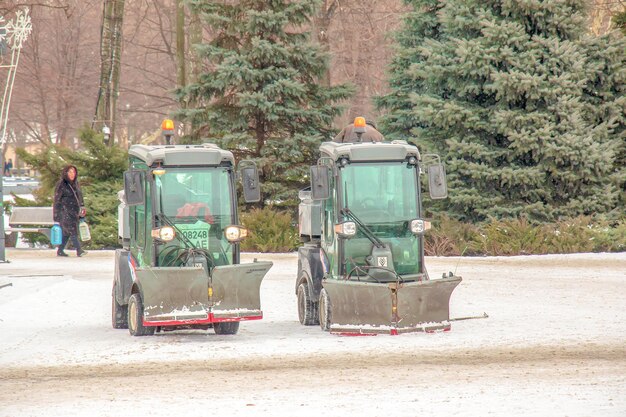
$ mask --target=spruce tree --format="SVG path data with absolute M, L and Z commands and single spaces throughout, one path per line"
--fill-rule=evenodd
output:
M 190 0 L 189 5 L 202 16 L 211 36 L 211 42 L 195 46 L 204 63 L 205 72 L 200 75 L 198 81 L 179 91 L 179 100 L 194 107 L 180 110 L 176 116 L 191 126 L 190 140 L 194 142 L 210 141 L 232 151 L 238 160 L 249 159 L 256 161 L 262 175 L 264 200 L 273 204 L 295 205 L 297 201 L 297 189 L 304 186 L 309 165 L 317 160 L 319 142 L 330 139 L 332 122 L 342 109 L 336 104 L 350 95 L 351 89 L 347 86 L 324 87 L 319 80 L 324 76 L 328 63 L 318 46 L 311 43 L 305 29 L 320 3 L 308 0 L 243 0 L 231 3 Z
M 626 219 L 626 57 L 626 38 L 617 31 L 597 37 L 587 37 L 584 41 L 587 48 L 589 57 L 586 67 L 588 75 L 583 97 L 592 124 L 606 126 L 609 133 L 609 138 L 614 139 L 616 157 L 612 177 L 619 193 L 619 200 L 613 217 L 619 219 Z
M 585 1 L 575 0 L 550 2 L 538 0 L 519 2 L 504 1 L 444 0 L 436 16 L 438 24 L 437 36 L 424 38 L 408 68 L 399 68 L 400 76 L 412 80 L 413 92 L 408 95 L 414 120 L 412 132 L 420 143 L 433 144 L 446 158 L 449 175 L 450 197 L 448 201 L 449 213 L 459 218 L 480 221 L 489 217 L 504 218 L 524 215 L 537 220 L 549 220 L 565 216 L 606 212 L 616 206 L 618 192 L 611 177 L 614 173 L 616 144 L 615 125 L 597 120 L 584 92 L 591 82 L 587 65 L 594 60 L 582 36 L 585 32 Z M 429 7 L 431 1 L 415 1 L 416 11 Z M 423 28 L 417 26 L 418 37 Z
M 422 46 L 425 39 L 439 39 L 439 25 L 436 12 L 443 7 L 439 0 L 404 0 L 404 4 L 413 8 L 403 18 L 403 28 L 395 36 L 397 44 L 395 54 L 390 66 L 389 75 L 390 93 L 380 97 L 375 97 L 375 103 L 379 110 L 388 111 L 380 116 L 379 123 L 381 130 L 386 133 L 386 139 L 390 140 L 397 139 L 405 140 L 413 136 L 412 130 L 420 126 L 419 120 L 415 117 L 412 111 L 413 107 L 410 96 L 414 91 L 425 91 L 429 87 L 408 73 L 408 70 L 412 64 L 423 61 L 418 49 Z M 423 142 L 421 148 L 426 147 Z
M 86 219 L 90 226 L 92 239 L 88 244 L 88 248 L 110 248 L 118 246 L 117 213 L 118 200 L 117 193 L 123 189 L 123 173 L 128 167 L 128 156 L 126 151 L 118 147 L 110 147 L 105 144 L 103 136 L 86 127 L 79 132 L 81 146 L 78 151 L 56 145 L 48 146 L 43 152 L 36 154 L 30 154 L 24 149 L 18 149 L 17 154 L 26 164 L 36 167 L 41 174 L 40 179 L 41 185 L 34 193 L 35 200 L 34 204 L 38 206 L 51 206 L 56 182 L 60 179 L 60 174 L 63 168 L 68 165 L 76 165 L 78 172 L 78 179 L 82 189 L 87 212 Z M 16 199 L 16 203 L 27 203 Z

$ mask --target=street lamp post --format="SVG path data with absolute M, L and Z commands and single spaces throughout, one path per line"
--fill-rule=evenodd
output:
M 104 143 L 107 145 L 109 145 L 110 135 L 111 131 L 109 127 L 105 124 L 102 129 L 102 131 L 104 138 Z
M 0 16 L 0 52 L 6 53 L 7 58 L 10 54 L 10 63 L 4 64 L 4 56 L 0 56 L 0 68 L 7 70 L 7 76 L 0 108 L 0 150 L 4 156 L 4 149 L 6 138 L 7 124 L 12 93 L 21 50 L 24 43 L 32 31 L 32 26 L 28 8 L 23 10 L 17 11 L 14 19 L 6 22 L 3 16 Z M 3 185 L 4 175 L 4 157 L 0 164 L 2 168 L 2 181 L 0 181 L 0 262 L 7 262 L 5 251 L 4 203 Z

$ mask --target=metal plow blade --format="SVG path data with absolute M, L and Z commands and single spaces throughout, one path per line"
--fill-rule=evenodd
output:
M 158 268 L 142 269 L 138 268 L 135 272 L 143 293 L 144 317 L 147 322 L 198 320 L 207 319 L 209 306 L 208 293 L 208 278 L 203 268 L 162 267 Z
M 260 302 L 260 286 L 263 279 L 273 264 L 272 262 L 255 262 L 255 263 L 214 267 L 211 283 L 210 300 L 212 304 L 211 310 L 215 319 L 244 319 L 261 318 L 262 314 Z
M 460 283 L 461 277 L 454 276 L 441 279 L 420 282 L 398 283 L 380 283 L 326 280 L 323 285 L 329 296 L 331 321 L 330 329 L 331 333 L 344 334 L 396 334 L 408 332 L 446 330 L 450 329 L 449 318 L 449 301 L 454 288 Z

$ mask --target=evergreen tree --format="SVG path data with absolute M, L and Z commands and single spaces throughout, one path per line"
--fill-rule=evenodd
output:
M 617 29 L 621 30 L 624 35 L 626 35 L 626 10 L 623 10 L 623 11 L 616 13 L 612 16 L 612 23 Z
M 439 26 L 437 36 L 425 38 L 415 50 L 416 55 L 408 69 L 399 67 L 399 78 L 412 79 L 413 91 L 409 96 L 414 123 L 412 132 L 418 137 L 418 143 L 432 143 L 446 156 L 449 173 L 450 197 L 447 205 L 450 213 L 462 219 L 483 220 L 490 216 L 504 218 L 524 215 L 537 220 L 606 212 L 616 206 L 618 192 L 611 177 L 614 173 L 616 139 L 614 123 L 599 119 L 586 93 L 591 81 L 587 66 L 596 60 L 582 36 L 586 29 L 585 1 L 579 0 L 548 1 L 534 0 L 519 2 L 491 0 L 444 0 L 436 15 Z M 416 11 L 429 7 L 431 1 L 415 1 Z M 420 37 L 424 28 L 418 26 L 415 30 Z M 403 87 L 403 95 L 410 87 Z
M 198 82 L 179 90 L 179 100 L 194 107 L 178 111 L 177 117 L 191 125 L 190 141 L 197 142 L 208 140 L 234 152 L 237 160 L 246 159 L 254 160 L 260 168 L 265 202 L 294 206 L 297 201 L 297 190 L 304 185 L 309 165 L 317 160 L 319 143 L 331 137 L 331 122 L 340 112 L 337 102 L 348 97 L 352 90 L 346 86 L 325 87 L 318 81 L 324 76 L 328 63 L 318 46 L 312 44 L 303 28 L 315 13 L 319 2 L 307 0 L 243 0 L 227 4 L 202 0 L 189 0 L 190 6 L 202 16 L 213 37 L 209 43 L 194 46 L 205 63 L 206 72 L 200 74 Z
M 413 113 L 413 104 L 410 97 L 414 91 L 426 91 L 429 86 L 412 76 L 408 71 L 412 64 L 422 62 L 424 57 L 418 52 L 425 39 L 439 39 L 440 31 L 437 13 L 444 5 L 438 0 L 403 0 L 404 4 L 414 8 L 403 17 L 403 28 L 395 36 L 397 44 L 395 54 L 390 66 L 389 79 L 391 90 L 389 94 L 374 98 L 378 110 L 384 110 L 388 112 L 381 115 L 379 119 L 380 130 L 384 132 L 387 140 L 401 139 L 406 140 L 415 135 L 413 130 L 421 126 L 419 121 Z M 423 150 L 428 146 L 422 142 L 419 147 Z
M 104 143 L 103 136 L 88 128 L 80 130 L 80 141 L 82 149 L 78 151 L 55 145 L 48 147 L 45 151 L 35 155 L 29 153 L 23 149 L 18 149 L 17 155 L 29 165 L 37 168 L 41 175 L 40 180 L 41 186 L 35 193 L 36 205 L 52 206 L 55 183 L 60 179 L 60 174 L 63 168 L 68 165 L 76 165 L 78 172 L 78 179 L 82 189 L 87 212 L 86 219 L 90 226 L 92 239 L 89 248 L 109 248 L 118 246 L 117 217 L 117 207 L 119 203 L 117 193 L 123 189 L 123 173 L 127 167 L 127 152 L 117 147 L 109 147 Z
M 626 76 L 626 38 L 617 32 L 613 32 L 599 37 L 589 37 L 585 39 L 585 44 L 588 50 L 589 58 L 586 68 L 588 72 L 587 83 L 584 89 L 583 99 L 586 103 L 591 122 L 595 125 L 601 125 L 609 129 L 610 137 L 615 139 L 615 168 L 612 176 L 619 192 L 619 201 L 614 217 L 626 219 Z

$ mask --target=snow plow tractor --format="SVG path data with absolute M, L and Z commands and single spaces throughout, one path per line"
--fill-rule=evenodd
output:
M 420 179 L 421 173 L 428 173 L 430 196 L 434 199 L 447 197 L 444 168 L 437 155 L 420 155 L 417 147 L 404 141 L 382 142 L 322 143 L 317 166 L 311 167 L 311 188 L 300 191 L 299 232 L 304 245 L 298 250 L 298 274 L 295 288 L 298 301 L 299 321 L 304 325 L 320 325 L 322 329 L 332 333 L 352 335 L 369 334 L 395 334 L 420 331 L 445 331 L 450 329 L 449 304 L 451 294 L 462 278 L 449 273 L 438 279 L 430 279 L 424 264 L 424 234 L 431 224 L 422 218 Z
M 213 329 L 218 334 L 236 334 L 239 328 L 240 321 L 261 319 L 263 315 L 260 303 L 260 284 L 271 266 L 272 262 L 256 262 L 240 265 L 239 243 L 247 234 L 247 230 L 238 224 L 236 185 L 236 176 L 241 175 L 245 202 L 254 202 L 260 199 L 259 178 L 254 163 L 242 161 L 237 173 L 233 154 L 210 144 L 197 145 L 162 145 L 158 146 L 132 145 L 129 151 L 130 168 L 124 175 L 124 190 L 119 192 L 119 233 L 123 247 L 115 252 L 115 273 L 112 292 L 112 324 L 114 328 L 128 328 L 132 336 L 152 335 L 157 331 L 177 330 L 182 328 Z

